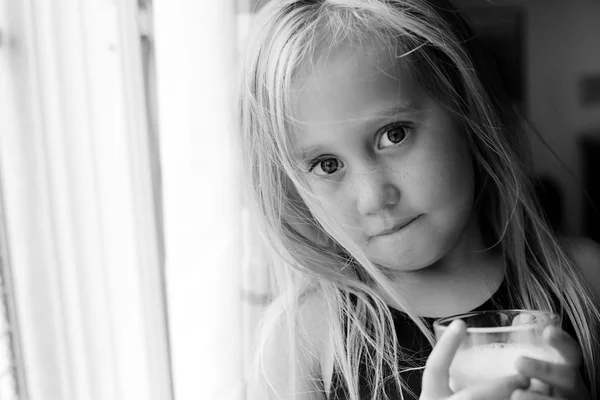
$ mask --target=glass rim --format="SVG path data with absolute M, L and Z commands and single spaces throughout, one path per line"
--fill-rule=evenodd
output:
M 443 333 L 448 327 L 450 322 L 458 319 L 485 314 L 509 313 L 518 314 L 522 314 L 543 315 L 549 317 L 547 321 L 543 321 L 545 323 L 549 322 L 560 321 L 559 315 L 553 312 L 536 310 L 516 309 L 509 309 L 505 310 L 490 310 L 472 311 L 436 319 L 433 324 L 434 329 L 440 329 Z M 518 325 L 491 327 L 466 327 L 466 333 L 503 333 L 529 330 L 533 326 L 539 325 L 542 321 L 525 323 Z

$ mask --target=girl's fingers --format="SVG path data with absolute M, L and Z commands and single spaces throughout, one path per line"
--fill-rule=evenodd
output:
M 556 397 L 538 393 L 520 389 L 516 389 L 512 394 L 509 400 L 564 400 L 564 399 Z
M 519 358 L 516 363 L 516 367 L 519 373 L 523 374 L 532 378 L 536 378 L 564 393 L 573 393 L 579 391 L 582 384 L 578 370 L 582 357 L 578 343 L 569 335 L 558 327 L 550 326 L 543 331 L 543 338 L 545 342 L 557 351 L 560 357 L 554 362 L 543 361 L 525 357 Z
M 457 393 L 448 400 L 502 400 L 509 399 L 515 390 L 527 388 L 529 384 L 529 379 L 520 375 L 517 375 L 499 379 L 485 384 L 479 385 L 465 389 Z
M 581 350 L 577 341 L 564 331 L 556 326 L 548 326 L 543 333 L 543 338 L 546 342 L 557 350 L 563 358 L 566 364 L 577 367 L 580 365 L 582 358 Z
M 512 332 L 508 340 L 508 343 L 526 343 L 530 342 L 534 340 L 532 331 L 525 329 L 523 330 L 516 330 Z M 532 314 L 521 313 L 513 318 L 511 325 L 514 326 L 523 325 L 532 322 L 534 318 Z
M 515 366 L 519 373 L 532 378 L 536 378 L 548 384 L 553 387 L 558 388 L 564 391 L 571 392 L 575 390 L 578 379 L 578 372 L 573 366 L 557 364 L 530 358 L 526 357 L 520 357 L 517 361 Z
M 450 324 L 433 349 L 427 361 L 423 375 L 422 386 L 422 398 L 431 399 L 444 398 L 450 396 L 452 393 L 449 387 L 449 369 L 455 354 L 463 339 L 466 331 L 465 323 L 461 320 L 455 320 Z

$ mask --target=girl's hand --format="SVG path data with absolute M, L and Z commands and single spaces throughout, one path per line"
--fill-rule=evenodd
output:
M 517 360 L 516 367 L 519 372 L 527 377 L 537 379 L 548 385 L 551 389 L 552 396 L 528 391 L 516 391 L 510 400 L 539 400 L 557 398 L 561 398 L 571 400 L 590 400 L 591 396 L 584 384 L 579 372 L 579 368 L 582 360 L 582 355 L 577 342 L 569 335 L 557 327 L 550 326 L 545 329 L 543 335 L 543 339 L 557 350 L 565 360 L 565 364 L 559 364 L 523 357 Z
M 449 387 L 449 368 L 456 352 L 465 335 L 466 329 L 463 321 L 457 320 L 450 325 L 437 343 L 427 361 L 423 377 L 422 392 L 419 400 L 502 400 L 510 398 L 515 390 L 528 387 L 530 382 L 528 378 L 518 375 L 496 380 L 490 383 L 472 387 L 453 393 Z

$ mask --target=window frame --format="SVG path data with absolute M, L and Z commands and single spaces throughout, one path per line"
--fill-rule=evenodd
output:
M 152 166 L 144 95 L 137 2 L 130 1 L 30 0 L 0 0 L 0 7 L 8 12 L 0 56 L 5 67 L 1 79 L 11 85 L 1 105 L 5 117 L 0 124 L 0 168 L 4 205 L 10 275 L 21 352 L 18 361 L 24 374 L 19 400 L 133 399 L 173 399 L 164 280 L 153 194 Z

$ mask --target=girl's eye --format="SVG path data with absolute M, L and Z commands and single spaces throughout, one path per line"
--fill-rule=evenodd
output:
M 394 125 L 387 127 L 383 128 L 378 141 L 377 148 L 382 149 L 388 147 L 397 145 L 404 141 L 407 136 L 409 132 L 409 127 L 402 125 Z
M 330 157 L 328 158 L 323 158 L 317 161 L 311 166 L 310 171 L 315 173 L 316 175 L 323 176 L 330 175 L 336 172 L 343 167 L 343 163 L 337 158 Z

